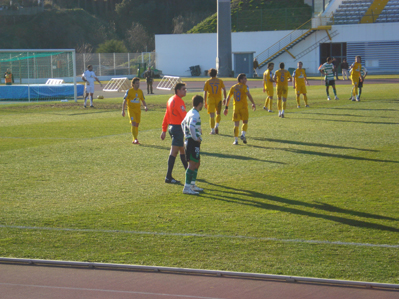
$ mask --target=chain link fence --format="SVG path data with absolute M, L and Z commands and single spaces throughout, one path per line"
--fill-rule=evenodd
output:
M 155 68 L 155 52 L 145 52 L 141 53 L 76 53 L 76 66 L 77 76 L 79 76 L 87 69 L 87 65 L 92 65 L 96 76 L 136 76 L 141 74 L 147 67 Z

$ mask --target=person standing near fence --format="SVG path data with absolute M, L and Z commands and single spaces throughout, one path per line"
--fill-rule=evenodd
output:
M 85 82 L 86 96 L 85 94 L 84 104 L 84 108 L 86 108 L 87 99 L 90 94 L 90 108 L 94 108 L 93 104 L 94 88 L 94 81 L 96 80 L 100 85 L 102 88 L 102 84 L 100 81 L 96 76 L 93 70 L 93 66 L 88 64 L 87 69 L 84 73 L 83 72 L 81 79 Z
M 153 91 L 153 83 L 154 73 L 149 66 L 148 69 L 145 73 L 144 71 L 144 78 L 146 78 L 147 88 L 147 94 L 154 94 Z
M 348 72 L 349 66 L 346 59 L 344 58 L 342 63 L 341 64 L 342 75 L 343 79 L 342 80 L 349 80 L 349 74 Z M 346 79 L 345 78 L 346 76 Z
M 5 80 L 5 84 L 8 85 L 12 85 L 13 82 L 14 84 L 14 80 L 13 75 L 10 69 L 7 69 L 4 75 Z
M 141 118 L 141 102 L 142 102 L 146 112 L 147 110 L 147 106 L 144 95 L 141 89 L 139 89 L 140 83 L 140 79 L 136 77 L 132 79 L 131 86 L 133 87 L 126 91 L 126 92 L 122 106 L 122 116 L 125 117 L 125 108 L 127 103 L 129 119 L 130 117 L 131 129 L 133 139 L 132 144 L 140 144 L 138 140 L 138 129 Z

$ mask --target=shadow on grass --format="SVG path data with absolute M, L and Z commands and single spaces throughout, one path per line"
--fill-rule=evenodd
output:
M 318 143 L 303 142 L 299 141 L 287 140 L 276 139 L 266 138 L 252 137 L 251 139 L 262 141 L 274 142 L 279 143 L 290 144 L 308 146 L 319 147 L 335 149 L 347 149 L 363 151 L 378 152 L 377 150 L 367 149 L 356 148 L 352 147 L 340 146 L 326 144 Z
M 329 116 L 346 117 L 364 118 L 366 117 L 369 118 L 370 116 L 361 115 L 347 114 L 335 114 L 327 113 L 309 112 L 301 112 L 302 115 L 316 115 Z M 392 118 L 394 117 L 380 116 L 373 116 L 373 118 Z
M 349 123 L 356 123 L 365 124 L 384 125 L 399 125 L 399 123 L 393 122 L 374 122 L 364 121 L 348 120 L 344 120 L 338 119 L 340 120 L 329 119 L 325 119 L 307 118 L 294 118 L 297 120 L 304 119 L 302 120 L 307 120 L 329 122 Z
M 392 108 L 386 109 L 381 109 L 377 108 L 377 109 L 372 108 L 368 109 L 364 108 L 358 108 L 357 106 L 356 111 L 361 111 L 359 110 L 366 111 L 399 111 L 398 109 L 390 109 Z M 353 108 L 346 108 L 334 107 L 330 107 L 328 108 L 320 108 L 318 109 L 323 109 L 330 110 L 328 109 L 341 110 L 349 110 L 353 111 L 355 109 Z M 390 101 L 392 101 L 391 99 Z M 394 99 L 393 101 L 395 101 Z
M 369 213 L 361 212 L 345 209 L 322 203 L 308 203 L 265 194 L 255 191 L 223 186 L 209 182 L 205 180 L 201 180 L 212 186 L 217 187 L 217 190 L 207 189 L 210 191 L 214 191 L 216 192 L 202 194 L 201 197 L 227 202 L 237 204 L 251 206 L 263 209 L 271 210 L 309 217 L 319 218 L 355 227 L 377 229 L 377 230 L 393 232 L 399 232 L 399 228 L 359 220 L 351 219 L 343 217 L 324 214 L 307 211 L 292 207 L 293 206 L 299 206 L 312 209 L 316 209 L 321 211 L 332 212 L 351 215 L 352 216 L 372 219 L 398 221 L 397 219 Z M 285 206 L 263 202 L 261 201 L 262 199 L 266 201 L 285 204 Z M 213 195 L 219 192 L 223 190 L 225 195 Z M 244 197 L 249 197 L 249 199 L 242 198 Z

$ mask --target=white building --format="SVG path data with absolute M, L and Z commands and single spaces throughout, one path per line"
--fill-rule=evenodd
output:
M 312 19 L 312 28 L 317 29 L 305 37 L 299 37 L 309 29 L 298 30 L 294 33 L 287 31 L 242 32 L 232 33 L 232 52 L 233 69 L 236 74 L 242 70 L 234 69 L 238 66 L 234 63 L 240 53 L 253 53 L 253 57 L 257 57 L 260 63 L 265 61 L 277 51 L 269 49 L 270 55 L 262 53 L 271 46 L 279 42 L 282 49 L 286 44 L 281 39 L 292 34 L 291 40 L 295 40 L 298 36 L 300 41 L 271 60 L 277 65 L 281 62 L 285 63 L 286 69 L 296 67 L 298 61 L 302 61 L 309 74 L 317 74 L 319 65 L 325 62 L 327 56 L 336 57 L 338 61 L 346 57 L 349 63 L 353 62 L 356 55 L 361 55 L 363 62 L 370 73 L 399 73 L 399 20 L 389 18 L 389 16 L 398 14 L 398 7 L 392 15 L 379 11 L 379 19 L 374 20 L 378 15 L 373 11 L 373 23 L 364 23 L 364 19 L 356 20 L 348 18 L 351 5 L 355 7 L 357 17 L 359 13 L 359 4 L 364 6 L 363 18 L 373 7 L 374 0 L 363 0 L 364 4 L 360 4 L 359 0 L 334 0 L 326 2 L 326 10 L 319 16 Z M 190 76 L 190 66 L 200 65 L 202 72 L 216 66 L 217 44 L 217 33 L 207 34 L 172 34 L 155 36 L 156 65 L 165 75 Z M 399 0 L 389 0 L 385 11 L 391 3 L 393 8 Z M 261 73 L 265 70 L 266 64 L 259 69 Z M 342 11 L 346 19 L 341 18 Z M 329 17 L 334 13 L 334 18 Z M 329 25 L 332 21 L 333 25 Z

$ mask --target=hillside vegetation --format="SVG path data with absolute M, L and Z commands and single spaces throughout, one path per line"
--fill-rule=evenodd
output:
M 231 6 L 231 16 L 232 32 L 258 31 L 283 30 L 292 30 L 297 28 L 310 19 L 312 15 L 311 7 L 300 0 L 241 0 L 233 0 Z M 217 13 L 215 13 L 198 24 L 188 31 L 188 33 L 213 33 L 217 32 Z
M 216 0 L 165 0 L 161 2 L 157 0 L 131 0 L 115 1 L 106 10 L 102 1 L 72 1 L 56 1 L 55 5 L 47 6 L 45 11 L 32 16 L 0 16 L 0 48 L 74 48 L 80 52 L 91 52 L 97 50 L 99 45 L 112 39 L 122 41 L 126 47 L 127 51 L 134 52 L 151 51 L 155 49 L 154 34 L 204 33 L 217 32 Z M 311 18 L 311 8 L 300 0 L 233 0 L 231 4 L 232 20 L 232 31 L 247 31 L 288 30 L 296 28 Z

